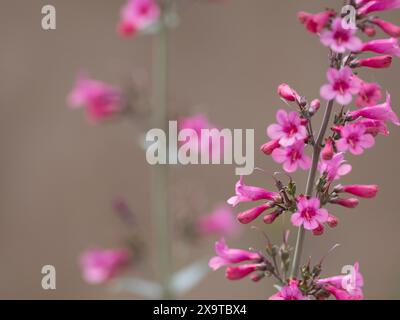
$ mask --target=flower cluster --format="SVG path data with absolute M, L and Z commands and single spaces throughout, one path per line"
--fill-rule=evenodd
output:
M 229 249 L 219 241 L 216 250 L 218 257 L 211 260 L 209 265 L 214 269 L 219 266 L 247 261 L 243 266 L 229 266 L 226 273 L 227 279 L 238 279 L 255 272 L 265 275 L 272 275 L 277 278 L 280 291 L 269 299 L 282 300 L 324 299 L 332 296 L 338 299 L 361 299 L 363 280 L 356 262 L 351 285 L 346 282 L 348 278 L 344 275 L 324 279 L 320 277 L 322 264 L 299 266 L 303 234 L 307 230 L 316 236 L 323 234 L 326 227 L 335 228 L 340 220 L 326 209 L 327 205 L 338 205 L 348 208 L 355 208 L 359 202 L 358 198 L 369 199 L 375 197 L 379 186 L 358 184 L 344 185 L 335 182 L 351 171 L 352 167 L 344 158 L 349 154 L 358 156 L 374 146 L 378 135 L 388 136 L 388 123 L 400 126 L 400 120 L 392 108 L 391 95 L 386 91 L 386 100 L 382 101 L 383 95 L 380 84 L 362 79 L 357 72 L 361 68 L 381 69 L 390 67 L 394 56 L 400 56 L 400 49 L 398 39 L 400 35 L 400 27 L 371 15 L 376 12 L 400 8 L 400 0 L 359 0 L 348 2 L 357 9 L 356 24 L 357 28 L 350 28 L 339 13 L 332 9 L 315 14 L 300 12 L 297 17 L 309 32 L 318 36 L 322 45 L 329 49 L 329 67 L 327 71 L 327 83 L 320 87 L 320 97 L 327 102 L 321 127 L 318 133 L 314 133 L 312 121 L 314 116 L 321 107 L 321 99 L 309 100 L 287 84 L 281 84 L 278 88 L 278 96 L 294 108 L 289 112 L 283 109 L 278 110 L 276 114 L 276 123 L 267 126 L 267 136 L 271 139 L 261 146 L 261 151 L 283 166 L 283 170 L 290 174 L 300 169 L 308 171 L 307 187 L 304 194 L 298 194 L 296 184 L 290 176 L 287 185 L 275 177 L 276 192 L 253 186 L 245 186 L 242 176 L 236 184 L 236 195 L 229 199 L 228 203 L 235 206 L 243 202 L 258 202 L 253 207 L 238 214 L 238 221 L 243 224 L 249 224 L 264 213 L 263 221 L 267 224 L 271 224 L 281 215 L 290 215 L 291 224 L 299 229 L 299 236 L 296 245 L 296 250 L 290 258 L 285 256 L 283 266 L 292 263 L 292 271 L 290 276 L 286 276 L 286 266 L 282 271 L 274 261 L 279 254 L 279 248 L 272 246 L 268 258 L 259 253 L 248 253 L 240 255 L 241 259 L 236 259 L 236 250 Z M 369 37 L 375 36 L 377 26 L 391 37 L 387 39 L 375 39 L 364 42 L 356 31 L 360 30 Z M 361 56 L 367 52 L 378 54 L 367 58 Z M 333 125 L 329 126 L 332 113 L 334 113 Z M 307 149 L 312 149 L 312 158 L 307 153 Z

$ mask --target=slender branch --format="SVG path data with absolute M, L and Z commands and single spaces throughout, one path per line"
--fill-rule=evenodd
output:
M 172 271 L 171 262 L 170 229 L 168 207 L 168 166 L 159 164 L 152 167 L 152 179 L 151 183 L 152 193 L 152 222 L 155 227 L 156 242 L 157 250 L 157 262 L 159 275 L 163 291 L 163 299 L 169 299 L 173 298 L 170 289 L 170 280 Z M 162 24 L 154 39 L 153 67 L 152 118 L 152 125 L 156 128 L 166 131 L 168 119 L 167 109 L 168 75 L 168 29 Z
M 327 105 L 321 126 L 316 142 L 313 148 L 312 165 L 308 176 L 305 195 L 306 193 L 307 197 L 312 195 L 314 187 L 316 174 L 321 148 L 322 143 L 327 129 L 331 115 L 333 106 L 333 99 L 327 103 Z M 305 234 L 304 226 L 300 226 L 298 233 L 294 255 L 291 274 L 291 278 L 296 278 L 298 274 L 300 262 L 304 242 Z

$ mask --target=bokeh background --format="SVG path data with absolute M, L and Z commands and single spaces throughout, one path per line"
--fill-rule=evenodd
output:
M 114 247 L 120 244 L 121 235 L 127 232 L 112 212 L 110 204 L 115 195 L 125 197 L 136 214 L 151 254 L 153 234 L 150 225 L 149 167 L 144 153 L 136 143 L 142 131 L 128 120 L 98 126 L 87 124 L 82 112 L 74 112 L 66 107 L 65 98 L 71 88 L 78 70 L 86 70 L 95 78 L 123 86 L 133 73 L 140 75 L 146 84 L 146 73 L 150 70 L 152 38 L 147 36 L 125 41 L 115 35 L 115 28 L 123 1 L 95 0 L 0 0 L 0 119 L 1 171 L 0 188 L 0 298 L 64 299 L 69 298 L 139 298 L 128 293 L 115 293 L 107 286 L 89 286 L 82 281 L 77 261 L 80 252 L 90 246 Z M 174 114 L 204 111 L 214 123 L 226 128 L 255 128 L 257 147 L 265 141 L 265 127 L 273 120 L 276 110 L 283 105 L 275 93 L 278 83 L 287 82 L 311 99 L 318 96 L 319 88 L 325 81 L 327 50 L 295 20 L 298 10 L 317 11 L 327 6 L 339 7 L 342 1 L 270 0 L 228 0 L 218 4 L 205 4 L 200 1 L 179 1 L 180 26 L 171 32 L 170 55 L 170 108 Z M 392 126 L 389 138 L 379 137 L 377 145 L 361 157 L 348 156 L 354 170 L 343 182 L 374 183 L 380 184 L 380 194 L 376 199 L 362 202 L 356 210 L 331 209 L 342 220 L 336 230 L 327 232 L 320 238 L 307 237 L 304 252 L 319 260 L 336 242 L 342 245 L 326 260 L 325 275 L 339 274 L 343 265 L 359 261 L 365 278 L 365 294 L 368 299 L 400 299 L 399 215 L 398 202 L 400 153 L 398 146 L 400 131 Z M 204 210 L 210 210 L 214 204 L 225 200 L 232 195 L 236 178 L 233 166 L 192 166 L 171 170 L 171 194 L 180 194 L 178 186 L 186 190 L 200 190 Z M 234 283 L 224 279 L 223 270 L 211 274 L 184 298 L 264 299 L 273 292 L 271 282 L 265 281 L 254 285 L 249 279 Z M 395 59 L 392 70 L 367 71 L 366 79 L 377 81 L 392 94 L 395 110 L 399 108 L 400 96 L 399 83 L 400 61 Z M 41 7 L 49 2 L 57 9 L 57 30 L 44 32 L 41 27 Z M 46 264 L 55 265 L 57 272 L 57 290 L 44 291 L 41 287 L 41 267 Z M 213 256 L 213 238 L 191 252 L 191 256 L 174 260 L 177 269 L 196 258 Z M 266 243 L 260 234 L 246 227 L 243 236 L 231 243 L 243 247 L 263 247 Z M 261 172 L 246 178 L 249 184 L 270 187 L 272 183 L 270 176 Z M 280 169 L 270 159 L 256 152 L 256 166 L 272 172 Z M 263 227 L 275 242 L 281 239 L 282 221 L 272 226 Z M 152 269 L 139 266 L 131 273 L 149 278 L 155 276 Z M 399 23 L 400 12 L 383 14 L 392 21 Z M 295 175 L 300 187 L 305 184 L 305 174 L 301 171 Z

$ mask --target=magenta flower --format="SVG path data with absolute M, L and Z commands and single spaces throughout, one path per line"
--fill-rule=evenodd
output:
M 358 96 L 355 103 L 357 107 L 362 107 L 376 105 L 382 97 L 382 93 L 379 84 L 375 83 L 368 83 L 361 80 L 360 81 L 360 90 L 358 94 Z
M 238 280 L 242 279 L 248 275 L 255 271 L 260 267 L 259 264 L 244 264 L 246 265 L 232 266 L 227 268 L 225 273 L 225 277 L 229 280 Z
M 320 38 L 322 44 L 329 48 L 333 51 L 339 53 L 343 53 L 347 50 L 354 52 L 356 52 L 360 50 L 362 46 L 362 41 L 355 35 L 357 30 L 355 29 L 347 29 L 343 28 L 342 23 L 342 18 L 338 17 L 333 20 L 332 25 L 332 30 L 326 30 L 321 33 Z
M 129 262 L 130 256 L 130 252 L 125 249 L 108 250 L 98 249 L 85 251 L 80 258 L 80 265 L 82 269 L 83 273 L 83 277 L 86 282 L 90 284 L 98 284 L 103 283 L 109 280 L 115 276 L 120 270 L 124 266 Z
M 253 221 L 259 217 L 266 210 L 274 207 L 274 202 L 269 201 L 269 202 L 263 204 L 247 210 L 238 214 L 238 221 L 243 224 L 247 224 Z
M 364 6 L 363 6 L 357 11 L 361 14 L 365 14 L 364 15 L 368 14 L 372 12 L 385 11 L 389 10 L 398 9 L 400 8 L 400 0 L 376 0 L 374 1 L 366 1 Z
M 294 102 L 295 101 L 299 99 L 299 96 L 297 92 L 291 88 L 288 84 L 284 83 L 278 87 L 278 93 L 280 97 L 288 101 Z
M 354 273 L 344 275 L 340 275 L 332 277 L 317 280 L 317 284 L 322 285 L 323 288 L 334 296 L 339 300 L 359 300 L 363 298 L 363 294 L 362 289 L 364 283 L 363 278 L 359 270 L 359 266 L 358 262 L 354 264 Z
M 90 79 L 84 75 L 80 75 L 77 80 L 74 87 L 68 97 L 68 103 L 71 108 L 85 107 L 88 118 L 90 121 L 97 122 L 111 117 L 121 110 L 121 94 L 120 90 L 112 86 L 106 84 L 102 82 Z
M 209 267 L 215 271 L 224 266 L 238 263 L 246 261 L 258 262 L 262 260 L 262 257 L 257 253 L 239 249 L 230 249 L 226 244 L 224 238 L 222 238 L 216 242 L 215 247 L 216 256 L 210 259 L 209 263 Z
M 391 105 L 391 97 L 389 93 L 387 93 L 386 102 L 378 105 L 365 107 L 361 109 L 349 112 L 348 117 L 353 120 L 358 119 L 356 118 L 362 117 L 367 119 L 383 121 L 390 121 L 394 124 L 398 126 L 400 125 L 400 121 L 397 115 L 393 111 Z
M 285 286 L 283 286 L 279 292 L 271 296 L 268 300 L 307 300 L 309 299 L 305 296 L 303 294 L 299 288 L 298 285 L 298 281 L 294 280 L 291 280 L 289 284 Z
M 321 174 L 326 174 L 327 176 L 327 180 L 331 182 L 334 180 L 336 180 L 340 179 L 340 177 L 345 175 L 349 173 L 352 169 L 351 165 L 346 163 L 344 159 L 344 154 L 342 153 L 338 153 L 333 156 L 331 160 L 325 160 L 321 159 L 318 165 L 318 168 Z
M 366 127 L 366 132 L 371 134 L 374 136 L 378 136 L 376 135 L 381 134 L 385 136 L 389 135 L 389 132 L 387 127 L 384 121 L 367 119 L 362 119 L 354 123 L 360 124 Z
M 388 55 L 385 55 L 381 56 L 377 56 L 359 60 L 355 62 L 354 67 L 365 67 L 379 69 L 388 68 L 391 66 L 392 62 L 392 56 Z
M 337 150 L 341 152 L 349 151 L 355 155 L 361 155 L 365 149 L 373 147 L 375 143 L 375 139 L 372 135 L 366 132 L 366 128 L 362 125 L 358 124 L 347 124 L 340 130 L 341 138 L 336 143 Z
M 252 186 L 248 186 L 244 184 L 242 175 L 236 184 L 235 189 L 236 195 L 228 199 L 227 203 L 233 206 L 233 207 L 240 203 L 245 202 L 249 202 L 261 200 L 272 200 L 272 201 L 276 200 L 280 195 L 276 192 L 272 192 L 262 188 Z
M 276 163 L 283 163 L 283 168 L 286 172 L 291 173 L 296 171 L 298 167 L 304 170 L 310 169 L 311 165 L 311 158 L 304 153 L 304 141 L 297 141 L 292 145 L 285 148 L 281 148 L 275 149 L 272 153 L 272 157 Z
M 358 206 L 359 202 L 359 200 L 355 198 L 349 198 L 345 199 L 339 198 L 332 201 L 330 202 L 341 206 L 342 206 L 346 208 L 354 208 Z
M 338 192 L 343 192 L 347 193 L 363 198 L 367 198 L 367 199 L 375 197 L 378 191 L 378 186 L 376 185 L 340 185 L 334 188 Z
M 329 100 L 336 99 L 337 102 L 342 105 L 348 105 L 352 100 L 352 95 L 359 93 L 359 83 L 355 78 L 350 68 L 347 66 L 339 70 L 333 69 L 335 68 L 330 68 L 327 73 L 327 78 L 330 83 L 321 87 L 320 94 L 324 99 Z
M 271 155 L 274 150 L 280 147 L 280 145 L 279 140 L 272 140 L 264 144 L 260 147 L 260 149 L 263 153 L 267 155 Z
M 211 214 L 200 217 L 197 222 L 197 228 L 200 234 L 205 235 L 215 234 L 222 236 L 230 236 L 234 235 L 238 233 L 238 226 L 233 212 L 229 206 L 225 205 L 218 205 Z
M 362 46 L 361 51 L 366 52 L 364 51 L 369 51 L 381 54 L 386 54 L 394 56 L 400 57 L 400 49 L 398 39 L 394 38 L 389 38 L 391 39 L 382 39 L 372 40 L 366 43 Z
M 326 26 L 329 21 L 330 18 L 336 14 L 332 11 L 328 10 L 329 11 L 325 11 L 315 14 L 311 14 L 303 11 L 298 13 L 298 18 L 301 23 L 304 24 L 307 30 L 312 33 L 318 33 Z
M 121 11 L 121 19 L 118 28 L 118 30 L 121 36 L 129 36 L 134 35 L 136 31 L 139 31 L 145 29 L 155 23 L 156 23 L 160 16 L 160 9 L 156 0 L 128 0 L 128 1 Z
M 271 124 L 267 129 L 267 133 L 270 138 L 275 140 L 279 140 L 281 146 L 285 147 L 293 145 L 296 141 L 300 140 L 304 140 L 307 136 L 307 132 L 306 128 L 302 125 L 301 120 L 297 112 L 291 112 L 287 113 L 286 111 L 281 109 L 276 113 L 277 124 Z
M 303 197 L 298 200 L 297 205 L 297 211 L 291 217 L 291 221 L 294 226 L 299 227 L 302 225 L 307 230 L 313 230 L 318 228 L 323 223 L 327 222 L 329 215 L 328 211 L 324 208 L 320 208 L 320 203 L 319 199 L 315 198 L 308 199 Z
M 377 18 L 375 18 L 371 20 L 371 22 L 380 27 L 383 31 L 389 35 L 394 38 L 396 38 L 400 37 L 400 26 L 396 25 L 384 20 Z

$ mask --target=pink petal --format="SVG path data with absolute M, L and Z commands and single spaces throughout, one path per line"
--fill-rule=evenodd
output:
M 284 135 L 284 133 L 282 129 L 282 126 L 277 124 L 271 124 L 267 129 L 267 134 L 270 138 L 274 140 L 279 139 Z
M 283 167 L 284 170 L 289 173 L 292 173 L 296 171 L 298 166 L 297 162 L 293 162 L 290 160 L 286 160 L 288 161 L 284 162 Z
M 283 163 L 287 158 L 286 154 L 286 150 L 282 148 L 278 148 L 273 151 L 271 155 L 274 161 L 278 163 Z
M 303 224 L 303 219 L 300 213 L 298 212 L 294 213 L 291 217 L 291 221 L 294 226 L 298 227 Z
M 323 99 L 328 100 L 332 100 L 336 95 L 335 91 L 333 89 L 332 85 L 328 84 L 321 86 L 320 94 Z
M 375 145 L 375 140 L 373 136 L 370 134 L 366 134 L 362 136 L 360 140 L 360 146 L 364 148 L 370 148 Z

